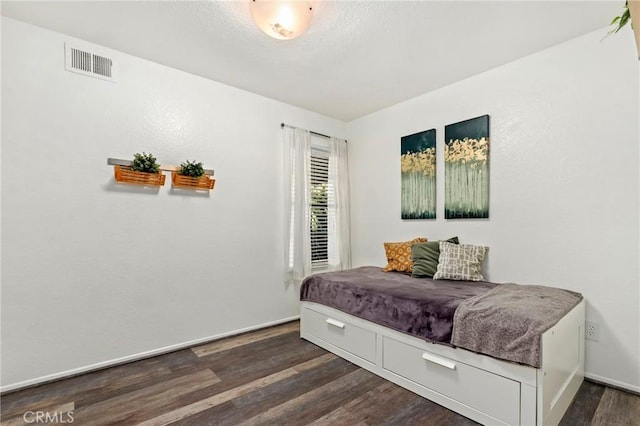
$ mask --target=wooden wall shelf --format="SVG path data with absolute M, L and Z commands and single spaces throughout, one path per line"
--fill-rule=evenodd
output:
M 130 184 L 150 186 L 164 186 L 166 177 L 163 173 L 152 173 L 133 171 L 130 167 L 115 165 L 114 168 L 115 179 L 117 182 Z
M 173 186 L 181 188 L 199 190 L 210 190 L 214 188 L 215 183 L 215 179 L 211 178 L 205 174 L 199 178 L 194 178 L 187 176 L 181 175 L 176 172 L 172 172 L 172 182 Z
M 133 161 L 111 158 L 107 158 L 107 164 L 114 166 L 115 181 L 122 183 L 150 186 L 164 186 L 166 177 L 161 171 L 171 171 L 172 175 L 172 185 L 175 187 L 194 190 L 212 190 L 215 185 L 215 181 L 212 177 L 215 171 L 211 169 L 205 169 L 205 174 L 199 178 L 194 178 L 178 174 L 179 167 L 166 165 L 161 165 L 159 173 L 149 173 L 133 171 L 131 166 Z

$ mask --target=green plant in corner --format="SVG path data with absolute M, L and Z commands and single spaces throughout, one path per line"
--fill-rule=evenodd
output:
M 178 174 L 188 176 L 194 178 L 198 178 L 204 175 L 205 172 L 203 166 L 203 162 L 198 162 L 186 160 L 186 162 L 181 163 L 179 170 L 178 169 Z
M 620 16 L 616 16 L 609 25 L 615 25 L 615 27 L 609 31 L 607 35 L 615 34 L 621 30 L 625 25 L 631 21 L 630 11 L 628 5 L 628 0 L 625 3 L 623 12 Z
M 152 153 L 146 154 L 144 151 L 142 154 L 138 153 L 134 153 L 134 158 L 132 162 L 132 170 L 141 172 L 152 173 L 158 173 L 160 169 L 160 165 L 157 163 L 157 159 L 154 157 Z

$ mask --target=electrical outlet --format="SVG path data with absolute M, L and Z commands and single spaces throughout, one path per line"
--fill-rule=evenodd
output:
M 599 341 L 599 324 L 595 322 L 591 321 L 585 321 L 585 338 L 588 340 L 595 341 Z

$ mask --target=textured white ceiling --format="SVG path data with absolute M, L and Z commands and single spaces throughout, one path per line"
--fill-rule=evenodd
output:
M 309 31 L 295 40 L 281 41 L 269 38 L 250 20 L 248 0 L 240 1 L 114 1 L 56 2 L 2 1 L 2 15 L 17 19 L 163 64 L 345 121 L 350 120 L 471 76 L 607 25 L 620 12 L 624 1 L 469 1 L 314 1 L 314 17 Z

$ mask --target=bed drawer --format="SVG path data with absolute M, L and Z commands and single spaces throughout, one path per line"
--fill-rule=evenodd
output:
M 390 338 L 383 337 L 383 368 L 416 383 L 480 411 L 498 420 L 511 425 L 520 423 L 520 383 L 474 367 L 458 362 Z
M 314 336 L 334 345 L 372 363 L 375 363 L 376 339 L 376 334 L 373 332 L 354 325 L 341 319 L 338 319 L 315 311 L 307 308 L 302 310 L 303 321 L 306 331 Z

